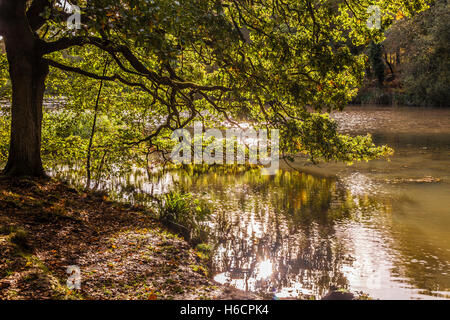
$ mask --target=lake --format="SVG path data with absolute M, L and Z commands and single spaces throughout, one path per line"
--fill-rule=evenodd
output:
M 293 298 L 321 298 L 332 285 L 355 292 L 361 291 L 376 299 L 423 299 L 450 298 L 450 110 L 406 107 L 352 106 L 343 112 L 331 115 L 338 121 L 341 131 L 351 134 L 371 133 L 377 144 L 387 144 L 396 150 L 390 161 L 380 160 L 348 166 L 341 164 L 328 164 L 312 165 L 298 161 L 290 165 L 284 164 L 276 176 L 262 176 L 259 170 L 214 170 L 207 172 L 170 171 L 150 177 L 137 171 L 122 179 L 105 185 L 115 197 L 138 203 L 148 200 L 147 194 L 159 195 L 173 189 L 189 192 L 209 202 L 214 210 L 211 239 L 215 247 L 211 270 L 216 281 L 278 299 Z M 74 179 L 73 174 L 67 171 L 57 175 L 70 180 Z

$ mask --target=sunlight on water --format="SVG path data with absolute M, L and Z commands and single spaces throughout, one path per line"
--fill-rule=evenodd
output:
M 262 262 L 261 262 L 258 267 L 259 271 L 258 274 L 258 278 L 262 279 L 266 279 L 269 278 L 272 274 L 272 263 L 270 260 L 266 260 Z
M 215 248 L 211 271 L 216 281 L 276 298 L 303 298 L 311 296 L 318 298 L 326 294 L 331 286 L 367 293 L 374 298 L 391 299 L 411 299 L 450 298 L 450 123 L 450 111 L 423 112 L 419 109 L 399 112 L 377 108 L 372 114 L 368 108 L 361 112 L 352 108 L 340 117 L 341 122 L 347 118 L 356 131 L 365 130 L 359 123 L 366 123 L 378 143 L 387 143 L 397 149 L 391 162 L 375 161 L 350 167 L 334 164 L 307 167 L 300 163 L 293 164 L 304 172 L 282 170 L 275 176 L 261 176 L 259 170 L 238 171 L 214 170 L 207 172 L 180 171 L 164 172 L 148 176 L 145 171 L 136 169 L 130 176 L 113 179 L 102 184 L 116 199 L 152 205 L 152 197 L 176 190 L 193 193 L 195 197 L 206 199 L 213 207 L 213 215 L 211 241 Z M 79 173 L 67 167 L 59 175 L 72 182 L 83 180 Z M 437 129 L 427 126 L 427 121 L 438 120 Z

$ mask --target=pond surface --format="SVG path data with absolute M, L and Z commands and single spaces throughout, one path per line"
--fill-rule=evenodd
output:
M 146 198 L 145 193 L 161 194 L 173 189 L 184 190 L 209 201 L 214 207 L 213 238 L 216 248 L 212 263 L 212 272 L 216 281 L 277 298 L 322 297 L 332 285 L 354 291 L 361 291 L 377 299 L 411 299 L 450 298 L 450 110 L 417 108 L 349 107 L 345 112 L 333 115 L 339 123 L 342 131 L 353 134 L 371 132 L 377 144 L 388 144 L 397 151 L 390 162 L 380 160 L 351 166 L 336 164 L 313 166 L 298 162 L 292 165 L 295 169 L 286 166 L 275 176 L 261 176 L 259 170 L 233 172 L 215 171 L 204 173 L 169 172 L 149 179 L 146 175 L 131 175 L 111 185 L 112 191 L 129 200 L 138 202 Z

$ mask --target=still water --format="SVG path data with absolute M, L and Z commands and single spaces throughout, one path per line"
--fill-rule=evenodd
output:
M 174 171 L 153 177 L 136 174 L 110 184 L 111 192 L 136 202 L 147 200 L 146 193 L 161 194 L 173 189 L 184 190 L 209 201 L 215 210 L 212 237 L 216 249 L 212 261 L 212 273 L 216 281 L 275 298 L 322 297 L 332 285 L 355 292 L 361 291 L 377 299 L 423 299 L 450 298 L 450 110 L 413 108 L 349 107 L 345 112 L 333 115 L 343 132 L 352 134 L 371 133 L 378 144 L 388 144 L 397 151 L 390 162 L 383 160 L 349 166 L 334 164 L 314 166 L 299 162 L 293 164 L 294 169 L 286 166 L 275 176 L 261 176 L 259 170 L 227 172 L 223 170 L 200 173 Z M 71 172 L 65 172 L 67 179 Z

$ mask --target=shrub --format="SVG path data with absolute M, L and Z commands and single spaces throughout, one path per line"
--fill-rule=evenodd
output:
M 162 200 L 159 204 L 159 218 L 182 235 L 189 241 L 197 243 L 205 241 L 208 234 L 208 228 L 205 223 L 209 218 L 211 211 L 205 202 L 198 199 L 193 199 L 192 195 L 188 193 L 186 194 L 178 192 L 170 192 L 164 196 Z

